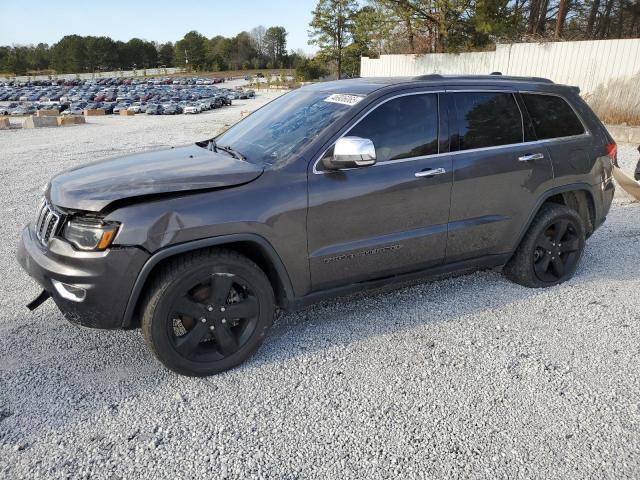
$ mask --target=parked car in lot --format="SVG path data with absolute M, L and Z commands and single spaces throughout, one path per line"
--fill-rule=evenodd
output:
M 50 296 L 70 321 L 96 328 L 140 328 L 150 349 L 168 368 L 185 375 L 209 375 L 234 367 L 255 353 L 270 329 L 276 308 L 293 309 L 338 294 L 446 273 L 501 266 L 508 279 L 528 287 L 548 287 L 571 279 L 579 264 L 587 239 L 605 220 L 615 192 L 611 173 L 618 149 L 606 129 L 574 89 L 537 78 L 499 77 L 446 77 L 431 75 L 409 79 L 356 79 L 308 85 L 274 100 L 217 137 L 180 148 L 148 152 L 102 161 L 61 173 L 48 183 L 34 221 L 23 230 L 17 256 L 22 266 L 44 289 L 30 305 L 33 309 Z
M 183 113 L 186 114 L 196 114 L 201 113 L 202 110 L 199 104 L 195 104 L 194 103 L 190 104 L 187 104 L 183 109 Z
M 162 105 L 163 113 L 165 115 L 173 115 L 181 113 L 181 109 L 180 108 L 177 104 L 169 103 L 167 104 Z
M 127 102 L 120 102 L 115 105 L 112 110 L 114 114 L 119 114 L 121 110 L 126 110 L 129 108 L 130 104 Z
M 146 105 L 143 106 L 140 102 L 134 102 L 134 103 L 130 105 L 127 109 L 129 111 L 136 113 L 144 113 L 143 109 L 144 110 L 146 110 Z
M 163 113 L 163 109 L 161 105 L 157 104 L 149 104 L 147 105 L 146 114 L 149 115 L 160 115 Z
M 71 105 L 70 107 L 62 112 L 61 115 L 65 116 L 76 115 L 83 115 L 83 108 L 78 105 Z
M 115 103 L 113 102 L 102 102 L 102 106 L 99 108 L 102 108 L 105 112 L 105 114 L 112 114 L 115 106 Z
M 10 113 L 11 117 L 12 116 L 31 115 L 36 113 L 37 109 L 34 107 L 30 105 L 25 105 L 27 106 L 19 106 L 13 109 Z

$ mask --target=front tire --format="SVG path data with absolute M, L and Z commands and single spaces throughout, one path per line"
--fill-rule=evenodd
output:
M 172 260 L 158 273 L 149 291 L 143 308 L 142 332 L 146 342 L 157 358 L 168 368 L 182 375 L 195 376 L 208 376 L 233 368 L 246 360 L 258 349 L 270 329 L 273 322 L 275 307 L 274 293 L 270 283 L 263 271 L 249 259 L 232 251 L 220 250 L 207 250 L 187 254 Z
M 505 266 L 503 272 L 508 279 L 521 285 L 534 288 L 541 288 L 556 285 L 566 281 L 573 277 L 584 250 L 586 235 L 584 222 L 576 211 L 566 206 L 557 204 L 545 204 L 538 213 L 513 256 Z

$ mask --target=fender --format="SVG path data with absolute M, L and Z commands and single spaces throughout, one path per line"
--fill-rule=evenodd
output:
M 128 301 L 123 320 L 122 329 L 132 328 L 134 311 L 148 277 L 158 263 L 167 258 L 187 252 L 209 247 L 241 242 L 251 242 L 259 246 L 267 256 L 276 270 L 283 287 L 287 304 L 293 303 L 294 297 L 294 291 L 288 274 L 283 262 L 271 244 L 260 235 L 248 234 L 235 234 L 219 236 L 196 240 L 169 246 L 155 252 L 146 262 L 138 275 Z
M 596 197 L 594 194 L 594 187 L 587 183 L 576 183 L 559 186 L 546 191 L 539 198 L 535 207 L 531 212 L 524 227 L 519 234 L 513 252 L 514 252 L 520 244 L 524 236 L 530 227 L 535 217 L 538 213 L 543 203 L 551 197 L 555 195 L 567 192 L 579 190 L 586 191 L 590 196 L 596 211 L 594 213 L 597 219 L 599 206 L 596 201 Z

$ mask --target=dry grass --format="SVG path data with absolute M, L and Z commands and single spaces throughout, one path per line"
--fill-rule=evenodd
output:
M 627 79 L 614 80 L 605 85 L 599 85 L 595 92 L 591 94 L 585 95 L 585 100 L 604 123 L 613 124 L 623 124 L 640 126 L 640 74 Z

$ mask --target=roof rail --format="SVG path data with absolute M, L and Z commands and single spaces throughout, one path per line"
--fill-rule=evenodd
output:
M 548 78 L 519 76 L 506 76 L 499 72 L 493 72 L 489 75 L 465 75 L 461 74 L 457 75 L 451 75 L 431 74 L 418 76 L 414 77 L 414 80 L 424 80 L 422 81 L 451 79 L 452 80 L 480 80 L 484 79 L 510 81 L 525 81 L 543 83 L 553 84 L 554 82 Z
M 425 75 L 417 76 L 414 78 L 417 80 L 435 80 L 444 79 L 444 77 L 440 74 L 429 74 Z

